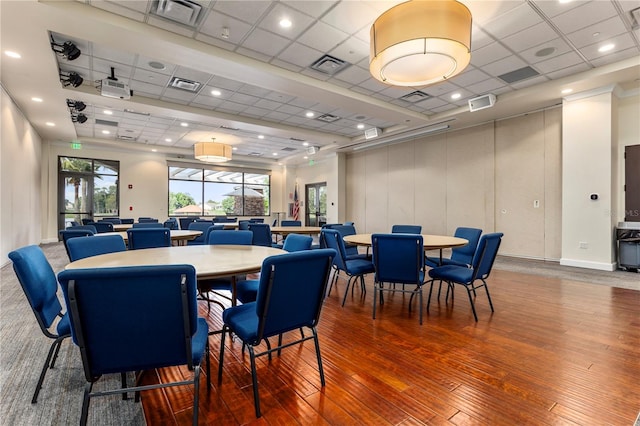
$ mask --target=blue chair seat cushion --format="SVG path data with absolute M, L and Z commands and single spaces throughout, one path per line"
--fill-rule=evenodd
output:
M 443 258 L 440 264 L 440 257 L 434 257 L 426 256 L 425 261 L 426 266 L 433 268 L 449 265 L 460 266 L 469 268 L 468 264 L 447 258 Z
M 193 365 L 200 365 L 202 359 L 205 354 L 205 350 L 208 338 L 208 333 L 209 329 L 206 321 L 204 318 L 198 317 L 197 320 L 197 327 L 196 331 L 192 337 L 192 349 Z
M 236 284 L 236 299 L 245 304 L 250 302 L 254 302 L 257 298 L 257 294 L 259 285 L 259 280 L 239 280 Z
M 370 260 L 357 258 L 358 259 L 351 259 L 346 261 L 346 268 L 348 273 L 352 275 L 358 275 L 370 273 L 374 272 L 375 270 L 373 263 Z
M 58 335 L 61 336 L 66 335 L 70 335 L 71 333 L 70 321 L 69 314 L 65 313 L 62 318 L 61 318 L 57 324 L 56 329 Z
M 467 283 L 471 282 L 473 276 L 474 270 L 465 266 L 448 265 L 442 266 L 429 270 L 429 276 L 434 279 L 457 282 L 458 283 Z
M 254 342 L 258 334 L 258 328 L 259 318 L 256 309 L 256 302 L 251 302 L 249 303 L 225 309 L 223 312 L 222 318 L 224 323 L 229 325 L 236 335 L 244 342 Z

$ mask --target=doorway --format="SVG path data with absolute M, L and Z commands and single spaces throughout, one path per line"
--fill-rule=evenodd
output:
M 625 222 L 640 222 L 640 145 L 625 146 Z
M 305 224 L 308 226 L 321 226 L 327 223 L 326 215 L 327 211 L 326 207 L 326 182 L 319 183 L 305 184 Z

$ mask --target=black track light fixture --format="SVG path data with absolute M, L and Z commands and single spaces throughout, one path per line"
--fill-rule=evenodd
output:
M 79 114 L 72 114 L 71 119 L 72 117 L 72 122 L 77 122 L 81 124 L 85 123 L 88 119 L 86 115 L 81 113 L 77 113 Z
M 80 101 L 76 101 L 71 99 L 67 99 L 67 104 L 69 108 L 76 111 L 76 112 L 80 112 L 86 109 L 86 105 L 84 102 Z
M 60 71 L 60 80 L 64 87 L 66 87 L 70 85 L 75 88 L 81 86 L 84 80 L 78 73 L 74 72 L 70 72 Z
M 52 50 L 61 56 L 70 61 L 77 59 L 81 54 L 80 49 L 73 43 L 69 41 L 65 42 L 62 44 L 56 43 L 52 37 L 51 42 L 51 46 Z

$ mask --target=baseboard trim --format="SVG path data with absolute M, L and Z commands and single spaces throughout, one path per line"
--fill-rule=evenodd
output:
M 580 267 L 578 268 L 592 269 L 606 271 L 615 271 L 617 268 L 617 263 L 607 263 L 586 261 L 580 260 L 561 258 L 560 261 L 560 265 L 565 266 Z
M 41 240 L 41 244 L 45 244 L 56 243 L 59 241 L 57 238 L 47 238 L 49 239 L 45 239 Z

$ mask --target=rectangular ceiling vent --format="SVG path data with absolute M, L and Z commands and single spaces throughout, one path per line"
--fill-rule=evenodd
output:
M 116 127 L 118 126 L 118 122 L 107 120 L 100 119 L 96 119 L 95 122 L 96 125 L 99 125 Z
M 633 31 L 640 29 L 640 7 L 634 9 L 629 12 L 632 28 Z
M 264 154 L 257 152 L 252 152 L 247 155 L 251 156 L 260 157 Z
M 430 98 L 431 96 L 428 94 L 419 90 L 417 90 L 401 97 L 400 98 L 401 100 L 412 103 L 416 103 Z
M 352 64 L 342 60 L 326 54 L 320 58 L 310 65 L 310 68 L 316 71 L 326 74 L 331 75 L 335 75 Z
M 230 127 L 223 125 L 221 125 L 220 128 L 222 129 L 234 131 L 238 131 L 241 129 L 237 128 Z
M 539 75 L 539 73 L 529 66 L 521 68 L 498 76 L 498 78 L 509 84 L 524 80 Z
M 188 26 L 195 27 L 199 22 L 202 12 L 202 6 L 195 1 L 187 0 L 158 0 L 156 5 L 155 14 L 166 19 Z
M 146 112 L 142 112 L 136 111 L 132 109 L 125 108 L 124 111 L 126 113 L 139 115 L 146 116 L 150 116 L 150 113 Z
M 281 149 L 283 150 L 282 151 L 288 152 L 292 152 L 297 150 L 296 148 L 286 147 Z
M 117 135 L 117 139 L 121 140 L 130 141 L 136 141 L 137 139 L 136 137 L 124 135 Z
M 306 140 L 298 138 L 294 137 L 293 137 L 288 138 L 292 141 L 300 142 L 304 142 Z
M 332 123 L 336 121 L 340 120 L 341 117 L 336 116 L 331 114 L 324 114 L 320 116 L 319 116 L 316 118 L 317 120 L 329 123 Z
M 196 94 L 202 85 L 202 83 L 178 77 L 173 77 L 169 83 L 169 87 L 191 92 Z

